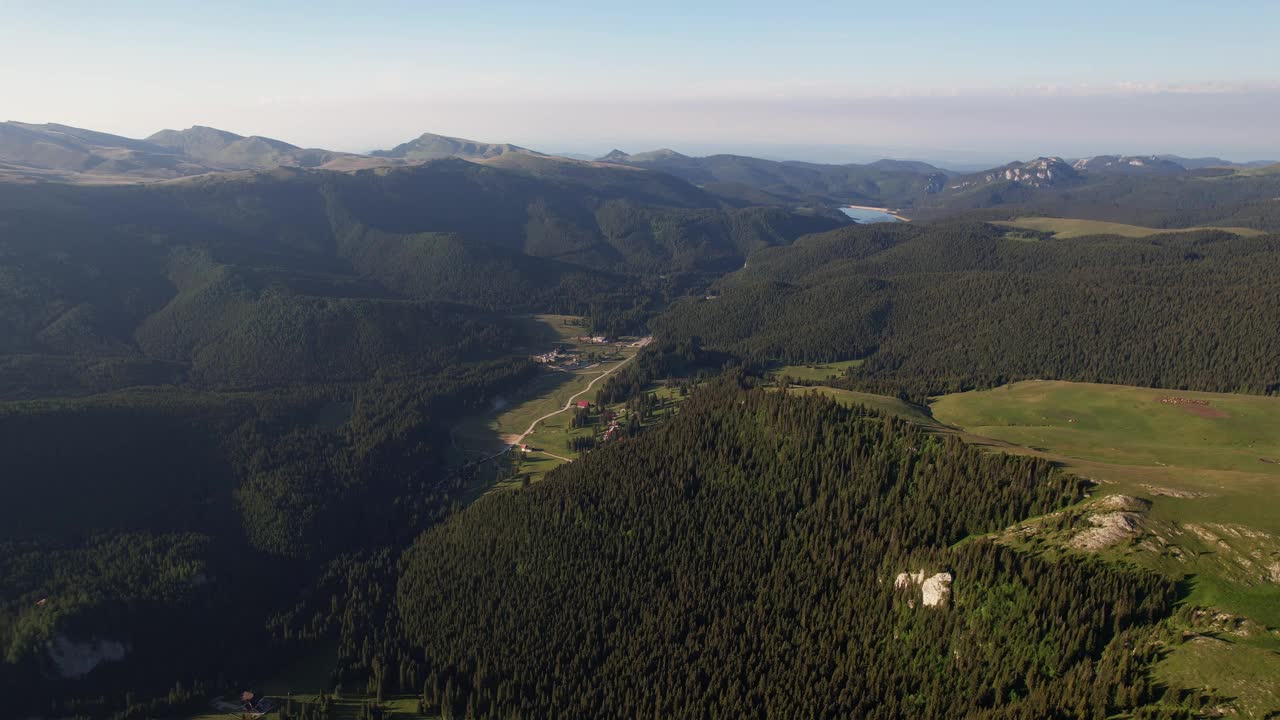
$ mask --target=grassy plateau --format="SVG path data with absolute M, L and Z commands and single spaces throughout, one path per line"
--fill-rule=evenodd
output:
M 1168 682 L 1186 686 L 1207 686 L 1234 698 L 1243 716 L 1261 717 L 1280 708 L 1280 690 L 1273 679 L 1280 676 L 1280 615 L 1280 398 L 1031 380 L 991 390 L 941 396 L 932 403 L 933 416 L 971 441 L 1001 451 L 1037 454 L 1061 463 L 1066 469 L 1099 482 L 1097 493 L 1079 509 L 1081 521 L 1069 531 L 1053 530 L 1053 523 L 1032 521 L 1007 534 L 1013 543 L 1054 552 L 1069 547 L 1136 564 L 1188 583 L 1187 605 L 1208 608 L 1173 629 L 1181 640 L 1157 669 Z
M 999 226 L 1053 233 L 1057 239 L 1067 239 L 1095 235 L 1117 235 L 1130 238 L 1137 238 L 1166 233 L 1187 232 L 1206 229 L 1217 229 L 1247 237 L 1262 235 L 1262 231 L 1249 228 L 1233 227 L 1200 227 L 1180 229 L 1164 229 L 1110 222 L 1083 219 L 1042 217 L 1026 217 L 1008 221 L 999 221 L 992 223 Z

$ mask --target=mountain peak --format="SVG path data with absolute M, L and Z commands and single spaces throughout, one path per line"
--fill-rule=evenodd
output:
M 628 159 L 634 162 L 650 162 L 673 159 L 685 159 L 688 157 L 678 152 L 668 148 L 661 148 L 656 150 L 630 155 Z
M 1184 174 L 1188 169 L 1177 162 L 1156 156 L 1136 156 L 1101 155 L 1077 160 L 1072 165 L 1074 169 L 1092 173 L 1100 173 L 1130 175 L 1139 174 Z
M 467 159 L 488 159 L 511 153 L 538 155 L 542 154 L 529 149 L 507 143 L 485 143 L 467 139 L 446 136 L 430 133 L 423 133 L 419 137 L 388 150 L 375 150 L 369 154 L 374 157 L 393 158 L 414 161 L 419 161 L 453 157 L 459 157 Z

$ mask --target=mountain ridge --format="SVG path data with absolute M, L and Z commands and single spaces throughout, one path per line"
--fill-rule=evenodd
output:
M 462 157 L 468 159 L 488 159 L 510 153 L 544 156 L 544 154 L 519 146 L 508 143 L 487 143 L 461 138 L 423 132 L 419 137 L 396 146 L 390 150 L 373 150 L 369 155 L 373 157 L 408 160 L 429 160 L 447 157 Z

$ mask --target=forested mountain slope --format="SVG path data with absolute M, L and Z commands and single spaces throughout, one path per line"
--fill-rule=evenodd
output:
M 1124 238 L 1108 236 L 1062 240 L 1037 238 L 979 223 L 944 224 L 853 227 L 803 238 L 788 248 L 767 249 L 752 256 L 746 268 L 721 281 L 715 299 L 688 299 L 654 321 L 655 331 L 668 341 L 698 336 L 703 344 L 760 360 L 793 362 L 867 358 L 850 376 L 883 390 L 908 390 L 914 397 L 1026 378 L 1047 378 L 1233 392 L 1274 393 L 1280 391 L 1280 338 L 1273 319 L 1280 316 L 1280 285 L 1271 269 L 1280 265 L 1280 236 L 1246 238 L 1215 231 Z
M 955 546 L 956 541 L 1078 499 L 1082 480 L 1058 473 L 1041 460 L 988 454 L 863 410 L 844 410 L 832 401 L 721 386 L 695 393 L 678 417 L 655 432 L 594 453 L 524 492 L 493 494 L 422 537 L 408 555 L 396 603 L 411 652 L 399 668 L 400 682 L 422 683 L 427 704 L 446 707 L 446 717 L 886 717 L 1103 717 L 1150 703 L 1160 695 L 1144 669 L 1158 651 L 1145 632 L 1172 607 L 1173 587 L 1161 579 L 1074 560 L 1046 561 L 980 541 Z M 898 575 L 951 573 L 951 589 L 937 605 L 922 605 L 918 587 Z
M 184 378 L 206 385 L 248 387 L 295 381 L 355 379 L 412 362 L 423 368 L 488 355 L 509 344 L 491 311 L 627 311 L 688 278 L 738 267 L 750 251 L 843 223 L 838 218 L 766 208 L 724 209 L 716 199 L 672 177 L 624 169 L 594 168 L 512 170 L 444 159 L 421 166 L 351 174 L 281 169 L 265 173 L 230 174 L 141 186 L 9 185 L 0 196 L 0 390 L 8 396 L 34 396 L 58 388 L 77 392 Z
M 532 363 L 522 359 L 451 366 L 428 374 L 337 385 L 316 384 L 279 392 L 208 393 L 177 389 L 140 389 L 76 400 L 0 403 L 0 449 L 7 469 L 0 487 L 0 690 L 11 698 L 8 707 L 17 717 L 46 712 L 122 718 L 143 712 L 166 716 L 204 709 L 210 694 L 225 691 L 221 683 L 260 678 L 311 648 L 267 627 L 271 618 L 309 595 L 333 559 L 372 548 L 398 547 L 447 514 L 471 484 L 474 470 L 448 464 L 450 419 L 488 407 L 491 400 L 528 381 Z
M 281 168 L 146 184 L 90 186 L 48 183 L 0 186 L 0 452 L 7 470 L 0 493 L 0 688 L 14 712 L 123 718 L 170 715 L 203 706 L 214 683 L 259 677 L 315 647 L 279 615 L 296 604 L 332 606 L 325 578 L 344 577 L 354 557 L 389 557 L 483 486 L 476 465 L 458 461 L 449 435 L 459 417 L 492 409 L 533 376 L 528 325 L 514 314 L 559 311 L 590 315 L 602 333 L 614 327 L 637 330 L 665 300 L 741 264 L 750 252 L 847 223 L 836 214 L 733 206 L 668 174 L 533 159 L 489 166 L 453 159 L 354 173 Z

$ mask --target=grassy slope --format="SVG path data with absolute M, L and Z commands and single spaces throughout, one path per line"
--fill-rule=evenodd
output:
M 1159 667 L 1163 678 L 1182 686 L 1208 685 L 1237 698 L 1244 714 L 1259 717 L 1280 706 L 1280 619 L 1280 586 L 1274 577 L 1280 566 L 1280 465 L 1261 460 L 1280 460 L 1280 399 L 1061 382 L 1030 381 L 991 390 L 939 397 L 932 406 L 935 419 L 961 429 L 968 439 L 1004 451 L 1033 452 L 1061 461 L 1066 468 L 1104 483 L 1099 494 L 1119 493 L 1150 500 L 1142 538 L 1103 550 L 1104 555 L 1133 562 L 1176 577 L 1191 577 L 1189 604 L 1217 608 L 1271 627 L 1240 635 L 1190 627 L 1199 636 L 1179 645 Z M 1160 403 L 1172 397 L 1208 401 L 1208 405 Z
M 1204 229 L 1217 229 L 1248 237 L 1265 234 L 1261 231 L 1249 228 L 1231 227 L 1215 227 L 1176 229 L 1164 229 L 1110 222 L 1082 219 L 1042 217 L 1026 217 L 1008 221 L 999 221 L 992 224 L 1008 227 L 1055 233 L 1056 238 L 1065 239 L 1094 235 L 1119 235 L 1124 237 L 1135 238 L 1170 232 L 1186 232 Z
M 637 353 L 637 348 L 593 345 L 579 342 L 576 337 L 588 334 L 588 328 L 578 324 L 582 318 L 558 315 L 539 315 L 530 318 L 537 347 L 526 348 L 531 354 L 545 352 L 556 344 L 568 345 L 584 352 L 594 351 L 612 356 L 601 364 L 569 372 L 546 370 L 514 396 L 501 399 L 490 413 L 463 419 L 455 429 L 455 443 L 466 458 L 489 454 L 499 449 L 512 437 L 524 433 L 535 420 L 564 407 L 569 398 L 586 389 L 591 382 Z M 564 463 L 563 458 L 576 459 L 578 454 L 566 449 L 566 441 L 573 437 L 590 435 L 590 428 L 570 428 L 572 412 L 564 412 L 542 421 L 525 440 L 525 444 L 544 449 L 550 453 L 529 453 L 523 459 L 521 471 L 539 480 L 548 471 Z M 602 381 L 578 399 L 594 402 Z
M 801 365 L 791 365 L 779 367 L 770 372 L 775 377 L 788 377 L 796 380 L 811 381 L 824 381 L 834 377 L 842 376 L 847 369 L 863 364 L 863 359 L 836 362 Z
M 1274 494 L 1280 489 L 1280 399 L 1273 398 L 1061 382 L 1027 381 L 992 390 L 944 396 L 933 402 L 934 418 L 975 434 L 1051 452 L 1094 472 L 1101 466 L 1123 466 L 1111 477 L 1098 477 L 1122 485 L 1121 491 L 1154 497 L 1152 486 L 1190 493 L 1206 493 L 1207 497 L 1188 498 L 1166 497 L 1168 501 L 1195 499 L 1195 503 L 1172 504 L 1180 511 L 1171 514 L 1171 519 L 1242 523 L 1280 535 L 1280 502 Z M 1161 403 L 1169 397 L 1205 401 L 1208 405 Z M 1269 501 L 1259 507 L 1258 497 Z
M 583 351 L 596 351 L 612 355 L 611 359 L 596 366 L 567 372 L 549 370 L 542 373 L 516 396 L 504 398 L 496 402 L 494 411 L 484 416 L 468 418 L 459 424 L 456 433 L 457 442 L 468 450 L 481 451 L 490 450 L 499 445 L 499 437 L 522 434 L 534 420 L 562 408 L 569 398 L 584 389 L 603 372 L 609 370 L 636 353 L 637 349 L 594 346 L 577 342 L 575 338 L 588 332 L 584 327 L 566 325 L 566 321 L 575 319 L 567 316 L 541 315 L 532 319 L 546 328 L 542 336 L 542 347 L 531 348 L 529 352 L 545 352 L 557 343 L 569 345 Z M 589 393 L 581 398 L 594 401 L 594 395 Z M 561 420 L 561 415 L 544 422 L 551 423 Z M 593 390 L 601 386 L 597 382 Z
M 551 470 L 565 463 L 565 458 L 571 461 L 581 458 L 581 453 L 570 450 L 566 447 L 568 441 L 574 438 L 592 436 L 595 432 L 593 427 L 571 428 L 572 412 L 560 414 L 541 423 L 535 431 L 526 438 L 527 444 L 548 452 L 527 453 L 521 466 L 521 472 L 529 474 L 531 482 L 538 482 Z M 660 408 L 642 425 L 646 427 L 665 421 L 683 399 L 678 393 L 669 388 L 653 385 L 645 389 L 672 404 L 668 407 Z M 625 402 L 605 406 L 621 418 L 626 417 Z M 516 482 L 500 484 L 514 487 Z

